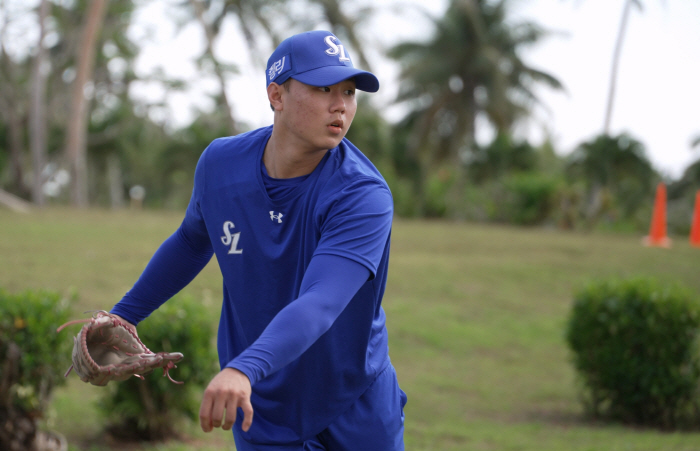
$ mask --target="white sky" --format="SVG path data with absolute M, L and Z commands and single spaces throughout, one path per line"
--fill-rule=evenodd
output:
M 689 146 L 693 137 L 700 135 L 700 0 L 644 0 L 644 11 L 634 9 L 630 18 L 624 43 L 610 133 L 628 132 L 646 145 L 648 155 L 656 169 L 671 177 L 678 177 L 687 166 L 700 158 L 700 148 L 694 150 Z M 517 131 L 537 145 L 549 133 L 561 154 L 568 154 L 581 142 L 589 139 L 602 131 L 613 49 L 625 0 L 511 0 L 513 21 L 530 20 L 556 33 L 521 55 L 532 66 L 554 75 L 565 85 L 566 94 L 541 88 L 538 93 L 548 111 L 538 110 L 535 119 Z M 197 82 L 189 92 L 165 94 L 157 85 L 143 85 L 133 93 L 153 101 L 164 100 L 173 107 L 162 114 L 177 124 L 183 124 L 192 119 L 192 106 L 212 107 L 204 93 L 216 91 L 216 82 L 198 79 L 192 58 L 200 53 L 204 45 L 202 31 L 194 24 L 177 31 L 169 17 L 174 1 L 150 0 L 139 11 L 131 36 L 144 46 L 136 70 L 146 73 L 160 66 L 168 74 Z M 217 57 L 226 62 L 235 62 L 242 72 L 229 80 L 227 91 L 234 104 L 234 116 L 254 126 L 268 125 L 272 119 L 265 93 L 264 68 L 251 63 L 244 41 L 231 23 L 227 25 L 216 47 Z M 372 100 L 394 120 L 399 112 L 389 104 L 396 90 L 395 79 L 398 70 L 393 64 L 381 59 L 377 50 L 407 38 L 428 36 L 430 24 L 408 8 L 401 8 L 402 14 L 388 9 L 374 20 L 365 31 L 374 71 L 383 86 Z M 410 0 L 405 3 L 419 4 L 437 15 L 444 11 L 447 0 Z M 388 8 L 392 0 L 373 0 L 372 4 Z M 490 131 L 482 126 L 476 135 L 487 140 Z M 258 55 L 258 60 L 266 62 L 271 49 L 264 55 Z

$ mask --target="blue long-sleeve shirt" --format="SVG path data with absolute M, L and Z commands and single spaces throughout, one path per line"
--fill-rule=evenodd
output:
M 385 317 L 381 304 L 387 275 L 393 203 L 386 183 L 369 161 L 347 140 L 328 152 L 310 175 L 296 179 L 274 180 L 266 176 L 261 157 L 272 130 L 270 126 L 237 137 L 217 139 L 204 152 L 197 166 L 192 198 L 180 228 L 162 244 L 131 291 L 112 310 L 135 324 L 192 280 L 215 253 L 223 276 L 223 298 L 218 337 L 220 367 L 234 367 L 247 374 L 253 386 L 252 402 L 256 419 L 248 432 L 242 434 L 246 440 L 291 443 L 317 434 L 357 399 L 389 361 Z

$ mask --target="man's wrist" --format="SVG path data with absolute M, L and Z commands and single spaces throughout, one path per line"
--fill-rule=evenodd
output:
M 254 376 L 255 372 L 248 368 L 244 365 L 241 365 L 237 362 L 231 362 L 221 371 L 229 369 L 233 370 L 245 376 L 249 381 L 252 387 L 256 381 Z

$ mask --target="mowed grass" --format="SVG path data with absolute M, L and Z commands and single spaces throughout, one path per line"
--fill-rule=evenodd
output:
M 700 249 L 689 247 L 687 237 L 675 237 L 672 249 L 647 248 L 641 245 L 641 236 L 594 233 L 589 234 L 464 223 L 396 220 L 393 232 L 391 266 L 384 304 L 388 319 L 391 357 L 409 401 L 406 407 L 406 450 L 510 450 L 529 451 L 558 450 L 700 450 L 700 433 L 664 433 L 653 430 L 587 422 L 577 399 L 576 381 L 564 340 L 564 329 L 574 290 L 591 279 L 612 276 L 652 276 L 668 283 L 680 283 L 700 294 Z M 74 311 L 77 317 L 85 310 L 109 309 L 132 285 L 159 244 L 178 227 L 182 213 L 51 209 L 22 216 L 0 210 L 0 286 L 13 292 L 28 288 L 47 288 L 76 297 Z M 96 406 L 103 389 L 84 384 L 72 376 L 68 385 L 57 390 L 48 425 L 68 436 L 73 449 L 98 449 L 123 446 L 108 443 L 101 430 L 103 423 Z M 187 441 L 131 446 L 133 450 L 234 449 L 230 433 L 219 431 L 209 434 L 198 432 L 196 423 L 183 427 Z M 222 280 L 214 260 L 184 291 L 200 300 L 217 325 Z

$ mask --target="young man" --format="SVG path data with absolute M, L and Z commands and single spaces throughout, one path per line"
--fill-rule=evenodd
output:
M 223 300 L 218 336 L 218 351 L 222 370 L 210 383 L 204 393 L 200 411 L 201 428 L 207 433 L 214 428 L 232 429 L 238 451 L 263 450 L 403 451 L 403 408 L 406 402 L 389 359 L 385 318 L 381 303 L 387 277 L 393 204 L 388 186 L 370 161 L 344 137 L 356 113 L 355 89 L 376 92 L 380 84 L 373 74 L 354 68 L 343 44 L 331 32 L 314 31 L 290 37 L 281 43 L 269 59 L 267 73 L 267 95 L 274 112 L 274 125 L 212 142 L 202 155 L 196 169 L 193 194 L 181 227 L 157 250 L 138 282 L 111 311 L 135 325 L 190 282 L 215 253 L 223 276 Z

